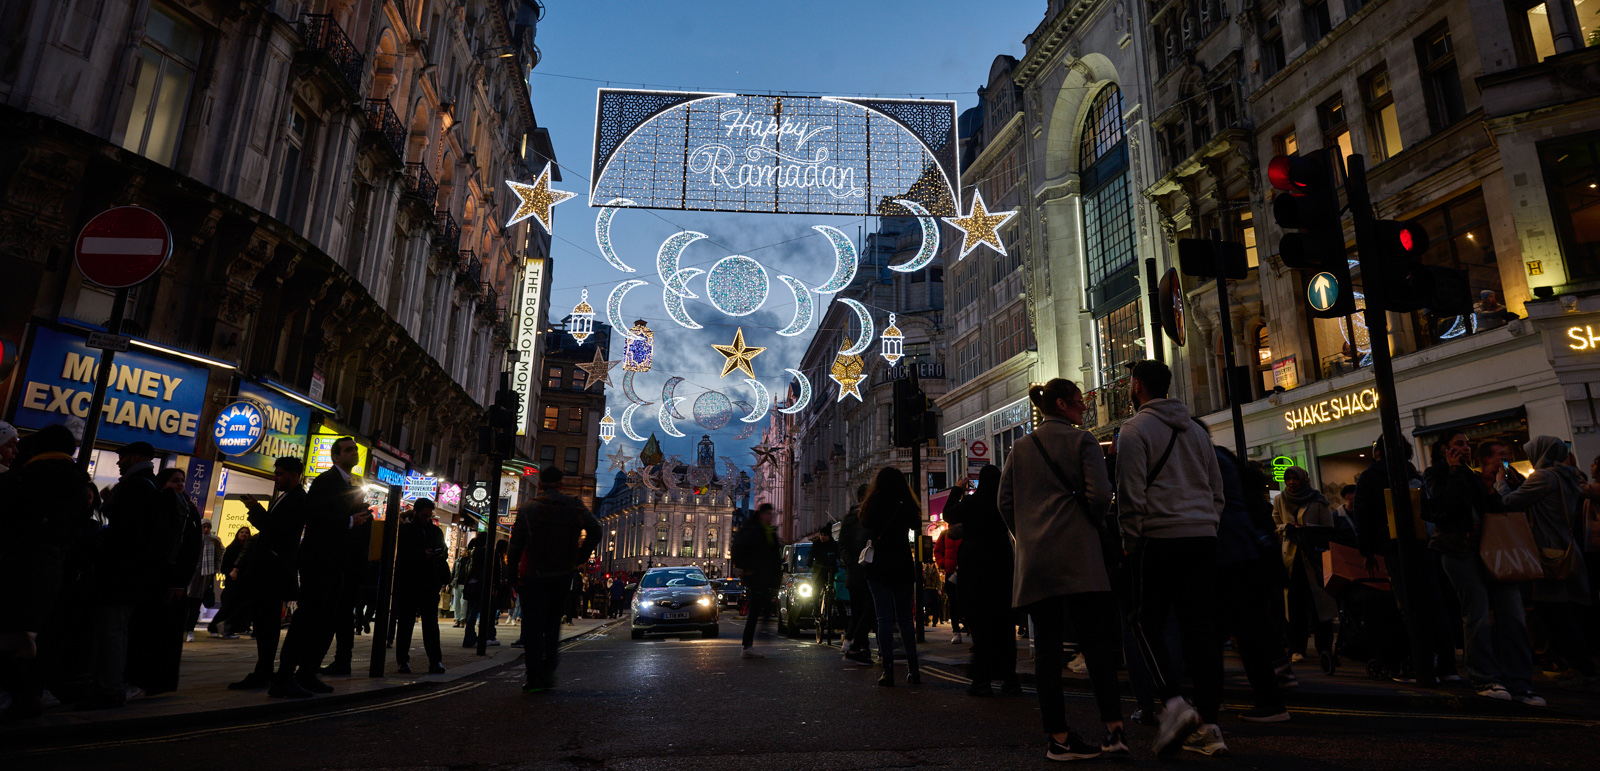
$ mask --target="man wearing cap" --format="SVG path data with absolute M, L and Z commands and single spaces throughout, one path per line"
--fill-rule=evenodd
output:
M 401 673 L 410 673 L 409 655 L 415 617 L 421 617 L 423 643 L 429 662 L 429 674 L 444 674 L 438 623 L 439 591 L 451 576 L 445 560 L 446 549 L 444 531 L 433 522 L 435 503 L 429 498 L 419 498 L 403 524 L 399 527 L 396 558 L 395 604 L 397 620 L 395 647 L 397 664 Z
M 242 680 L 228 686 L 234 690 L 265 688 L 272 684 L 274 665 L 277 656 L 284 604 L 295 597 L 298 590 L 295 563 L 309 508 L 308 497 L 302 486 L 304 464 L 298 457 L 284 456 L 276 459 L 274 466 L 274 496 L 266 509 L 252 496 L 247 494 L 240 497 L 247 507 L 249 524 L 258 531 L 239 562 L 240 584 L 245 593 L 258 650 L 258 659 L 254 670 Z M 279 689 L 284 694 L 303 698 L 312 694 L 290 682 L 291 688 Z

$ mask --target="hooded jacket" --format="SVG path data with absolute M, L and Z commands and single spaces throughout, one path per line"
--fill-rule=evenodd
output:
M 1142 538 L 1216 537 L 1221 512 L 1226 502 L 1222 477 L 1209 435 L 1193 422 L 1187 407 L 1177 399 L 1163 398 L 1148 401 L 1122 426 L 1117 451 L 1117 508 L 1125 545 L 1130 551 Z M 1172 449 L 1165 463 L 1152 480 L 1151 476 L 1170 442 Z

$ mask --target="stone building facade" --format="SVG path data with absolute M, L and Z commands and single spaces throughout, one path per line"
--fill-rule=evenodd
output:
M 599 433 L 600 421 L 605 410 L 606 384 L 593 385 L 587 372 L 577 366 L 592 363 L 597 349 L 603 359 L 610 360 L 612 329 L 608 323 L 594 321 L 590 334 L 581 343 L 571 335 L 568 322 L 552 325 L 546 333 L 540 373 L 540 397 L 536 413 L 537 432 L 534 438 L 535 458 L 539 468 L 555 465 L 564 471 L 563 492 L 580 498 L 592 510 L 597 501 L 595 468 L 602 449 Z
M 741 471 L 737 480 L 717 473 L 715 447 L 708 436 L 703 436 L 696 447 L 695 458 L 686 463 L 673 456 L 663 459 L 652 448 L 658 444 L 653 433 L 641 455 L 647 465 L 641 470 L 616 473 L 611 489 L 601 500 L 595 513 L 605 533 L 597 557 L 606 571 L 625 570 L 636 574 L 652 567 L 697 566 L 712 578 L 731 575 L 729 560 L 733 537 L 743 522 L 745 496 L 750 484 L 748 473 Z

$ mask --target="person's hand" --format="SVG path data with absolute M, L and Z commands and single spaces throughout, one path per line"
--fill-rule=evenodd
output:
M 1501 464 L 1496 468 L 1495 475 L 1495 479 L 1497 484 L 1505 481 L 1508 473 L 1508 468 L 1506 464 Z
M 373 512 L 369 509 L 363 509 L 352 517 L 353 522 L 353 526 L 357 526 L 365 524 L 373 520 Z
M 241 494 L 240 499 L 243 503 L 249 507 L 254 507 L 259 505 L 257 499 L 252 495 L 247 493 L 245 494 Z
M 1446 450 L 1445 458 L 1448 465 L 1452 467 L 1456 467 L 1463 466 L 1466 462 L 1469 452 L 1468 448 L 1456 447 L 1451 447 Z

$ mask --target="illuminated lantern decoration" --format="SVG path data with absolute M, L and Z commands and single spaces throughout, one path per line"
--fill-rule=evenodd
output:
M 881 355 L 893 366 L 903 355 L 903 344 L 904 336 L 896 326 L 896 315 L 891 313 L 889 317 L 889 325 L 880 335 L 882 346 Z
M 610 408 L 607 407 L 604 415 L 599 424 L 599 434 L 603 443 L 607 444 L 616 436 L 616 423 L 611 414 Z
M 648 327 L 644 319 L 636 320 L 635 325 L 631 328 L 624 346 L 622 366 L 624 370 L 634 372 L 649 372 L 652 366 L 653 344 L 654 333 Z
M 576 340 L 582 343 L 592 332 L 595 312 L 592 306 L 587 302 L 588 292 L 584 289 L 579 303 L 574 307 L 570 316 L 571 322 L 569 326 L 570 334 Z

